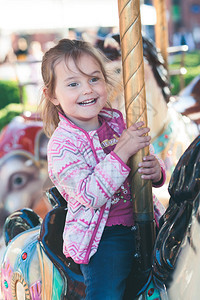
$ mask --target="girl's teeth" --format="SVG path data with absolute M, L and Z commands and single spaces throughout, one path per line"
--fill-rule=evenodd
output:
M 95 102 L 95 99 L 91 100 L 88 100 L 80 103 L 80 105 L 85 105 L 90 104 Z

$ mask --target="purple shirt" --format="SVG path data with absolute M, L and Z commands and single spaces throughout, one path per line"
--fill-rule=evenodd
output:
M 112 197 L 112 203 L 106 225 L 107 226 L 117 225 L 132 226 L 134 225 L 133 215 L 132 196 L 131 198 L 130 185 L 128 179 L 126 179 L 123 184 L 116 192 Z M 114 150 L 116 144 L 117 144 L 119 137 L 116 133 L 105 121 L 101 120 L 99 120 L 103 122 L 101 126 L 97 131 L 101 145 L 105 153 L 108 154 L 112 151 Z

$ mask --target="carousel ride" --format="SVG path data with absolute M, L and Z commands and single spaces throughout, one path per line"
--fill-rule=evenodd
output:
M 15 212 L 7 218 L 4 228 L 4 234 L 7 247 L 2 264 L 1 275 L 1 286 L 5 300 L 16 299 L 36 300 L 43 299 L 59 299 L 80 300 L 85 298 L 85 288 L 82 276 L 78 265 L 71 260 L 64 257 L 62 250 L 62 235 L 67 209 L 66 202 L 54 186 L 47 193 L 48 198 L 53 207 L 43 220 L 31 209 L 23 209 Z M 162 299 L 179 300 L 198 299 L 198 288 L 199 270 L 198 266 L 199 256 L 200 204 L 200 136 L 198 136 L 187 149 L 181 157 L 172 175 L 169 186 L 170 200 L 168 208 L 160 221 L 160 229 L 154 245 L 152 267 L 147 280 L 145 284 L 134 287 L 134 291 L 128 292 L 125 299 Z
M 149 184 L 145 187 L 139 178 L 135 178 L 135 170 L 137 163 L 144 154 L 140 153 L 132 163 L 132 184 L 137 186 L 137 197 L 143 205 L 137 204 L 134 208 L 134 214 L 136 221 L 136 230 L 140 231 L 137 261 L 139 271 L 142 275 L 142 282 L 131 295 L 126 295 L 126 300 L 135 299 L 191 299 L 183 297 L 182 289 L 183 278 L 185 271 L 182 266 L 182 258 L 186 262 L 187 253 L 190 251 L 196 259 L 197 245 L 193 239 L 193 234 L 198 230 L 199 222 L 199 213 L 198 209 L 199 199 L 199 137 L 197 137 L 180 159 L 172 175 L 169 187 L 170 199 L 169 206 L 163 217 L 159 233 L 155 240 L 153 209 L 151 198 L 152 188 Z M 43 220 L 31 209 L 21 209 L 11 214 L 7 219 L 4 226 L 4 235 L 6 243 L 6 250 L 2 261 L 1 274 L 1 289 L 5 300 L 12 299 L 50 299 L 59 299 L 80 300 L 85 298 L 85 288 L 79 268 L 72 260 L 66 260 L 62 252 L 62 233 L 67 209 L 66 202 L 54 187 L 48 190 L 47 195 L 53 209 L 47 211 Z M 142 40 L 140 36 L 136 35 L 131 44 L 127 46 L 125 36 L 127 32 L 126 25 L 131 29 L 132 17 L 128 25 L 121 22 L 120 33 L 121 38 L 123 70 L 125 86 L 125 99 L 130 101 L 125 103 L 125 111 L 127 118 L 127 125 L 137 119 L 147 120 L 146 97 L 144 91 L 144 82 L 141 76 L 143 76 Z M 136 26 L 139 26 L 138 7 L 137 1 L 133 1 L 128 5 L 124 1 L 119 1 L 119 16 L 124 19 L 123 13 L 130 7 L 135 11 Z M 164 79 L 163 89 L 159 88 L 160 94 L 167 99 L 168 95 L 166 82 Z M 137 52 L 137 60 L 132 57 L 127 60 L 128 54 L 132 52 L 127 49 L 135 44 L 133 52 Z M 147 234 L 151 236 L 148 246 L 149 250 L 145 249 L 146 245 L 140 240 L 147 238 Z M 137 72 L 129 73 L 129 66 L 134 67 Z M 169 135 L 165 132 L 164 139 L 169 140 Z M 139 70 L 140 78 L 135 75 L 131 78 L 132 74 L 136 74 Z M 127 80 L 133 84 L 134 88 L 130 88 Z M 193 287 L 195 282 L 190 282 L 189 288 Z M 193 277 L 198 276 L 189 269 Z M 156 69 L 159 74 L 162 67 Z M 131 65 L 129 59 L 134 62 Z M 134 112 L 137 106 L 138 111 Z M 139 27 L 137 33 L 141 31 Z M 154 81 L 158 86 L 158 81 Z M 135 82 L 140 82 L 136 86 Z M 145 252 L 149 254 L 143 256 Z

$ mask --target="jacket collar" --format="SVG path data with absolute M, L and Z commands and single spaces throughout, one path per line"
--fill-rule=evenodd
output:
M 88 132 L 81 128 L 76 125 L 71 121 L 63 114 L 59 112 L 60 123 L 59 126 L 66 129 L 68 128 L 69 129 L 75 133 L 76 132 L 80 132 L 80 131 L 86 134 L 92 135 L 96 133 L 96 130 Z M 121 112 L 115 109 L 104 107 L 99 114 L 103 119 L 104 120 L 109 123 L 116 122 L 116 118 L 121 118 L 122 116 Z

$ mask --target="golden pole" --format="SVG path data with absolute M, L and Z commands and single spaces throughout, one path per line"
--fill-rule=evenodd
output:
M 127 127 L 138 121 L 143 121 L 147 126 L 147 114 L 146 99 L 144 79 L 143 49 L 141 29 L 140 6 L 140 0 L 118 0 L 119 20 L 120 36 L 121 42 L 122 62 L 124 89 Z M 149 151 L 148 147 L 135 154 L 130 160 L 131 174 L 131 187 L 133 202 L 133 208 L 134 218 L 137 224 L 139 224 L 140 229 L 139 230 L 142 235 L 140 238 L 142 246 L 140 250 L 143 254 L 145 260 L 144 265 L 150 267 L 151 263 L 151 257 L 153 245 L 155 238 L 155 231 L 153 207 L 152 194 L 152 186 L 150 181 L 144 180 L 141 179 L 141 175 L 137 172 L 138 168 L 138 163 L 142 161 L 143 156 L 147 155 Z
M 156 10 L 157 20 L 155 27 L 155 39 L 157 48 L 159 48 L 165 62 L 165 66 L 168 70 L 168 54 L 167 50 L 169 45 L 168 30 L 167 20 L 166 15 L 166 0 L 153 0 L 154 6 Z
M 141 30 L 140 9 L 140 4 L 139 0 L 118 0 L 120 33 L 122 58 L 124 89 L 125 99 L 127 127 L 138 121 L 143 121 L 147 126 L 147 112 L 144 79 L 143 49 Z M 149 149 L 146 148 L 138 153 L 131 160 L 132 178 L 132 186 L 134 205 L 137 211 L 137 214 L 153 212 L 152 197 L 152 187 L 150 181 L 145 181 L 141 179 L 141 175 L 137 172 L 138 168 L 138 163 L 142 161 L 143 156 L 148 154 Z

